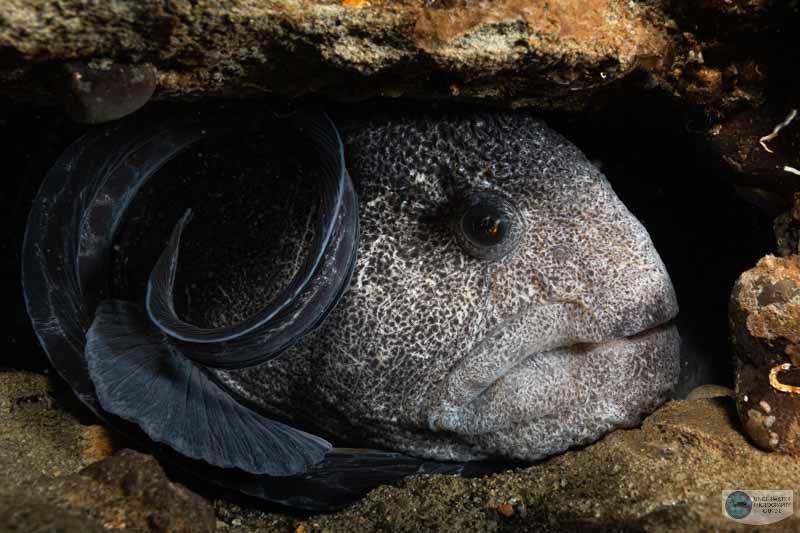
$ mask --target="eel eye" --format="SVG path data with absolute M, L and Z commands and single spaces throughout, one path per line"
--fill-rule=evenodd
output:
M 479 246 L 494 246 L 500 244 L 508 234 L 510 222 L 505 213 L 491 205 L 476 205 L 470 207 L 464 214 L 462 218 L 462 229 L 466 237 Z
M 466 252 L 479 259 L 497 260 L 505 256 L 515 248 L 519 237 L 519 215 L 514 207 L 505 197 L 493 192 L 481 191 L 472 194 L 465 199 L 457 215 L 454 228 L 457 239 Z

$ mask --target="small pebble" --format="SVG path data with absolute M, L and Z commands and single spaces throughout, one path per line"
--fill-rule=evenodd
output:
M 695 400 L 707 398 L 724 397 L 728 397 L 733 396 L 734 392 L 730 388 L 713 384 L 705 384 L 697 387 L 690 391 L 686 398 L 688 400 Z
M 110 457 L 117 449 L 114 436 L 110 431 L 103 426 L 99 425 L 92 425 L 85 428 L 81 436 L 81 445 L 82 459 L 83 463 L 87 465 L 95 463 Z
M 514 510 L 513 506 L 509 503 L 503 503 L 497 507 L 497 511 L 504 516 L 509 517 L 510 517 L 514 514 Z

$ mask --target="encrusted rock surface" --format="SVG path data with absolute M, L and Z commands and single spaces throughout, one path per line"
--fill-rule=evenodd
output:
M 0 4 L 0 94 L 52 98 L 61 84 L 61 64 L 75 60 L 113 60 L 122 65 L 152 63 L 159 71 L 157 98 L 274 95 L 298 96 L 316 94 L 345 99 L 379 96 L 477 100 L 505 106 L 571 109 L 585 108 L 590 94 L 620 87 L 616 82 L 627 77 L 637 89 L 662 88 L 689 105 L 707 106 L 707 113 L 716 116 L 763 102 L 772 57 L 786 53 L 779 34 L 797 12 L 796 3 L 765 0 L 674 2 L 663 0 L 560 0 L 552 2 L 529 2 L 521 0 L 233 0 L 223 3 L 210 0 L 119 0 L 112 3 L 81 0 L 7 0 Z M 779 37 L 769 44 L 752 37 L 771 34 Z
M 206 503 L 182 487 L 168 481 L 152 457 L 128 450 L 84 468 L 86 446 L 81 444 L 90 422 L 63 410 L 66 398 L 54 399 L 46 377 L 22 372 L 0 373 L 0 405 L 3 428 L 0 447 L 0 531 L 49 531 L 60 527 L 64 531 L 97 531 L 117 528 L 126 531 L 219 531 L 237 533 L 261 531 L 297 532 L 401 531 L 606 530 L 688 531 L 730 529 L 734 524 L 721 515 L 721 490 L 735 488 L 776 488 L 800 490 L 800 463 L 791 455 L 765 453 L 754 446 L 738 431 L 733 401 L 725 397 L 670 402 L 644 421 L 640 429 L 615 431 L 598 443 L 527 468 L 517 469 L 479 480 L 437 475 L 415 478 L 396 487 L 381 487 L 354 505 L 338 513 L 319 516 L 294 516 L 251 501 L 235 503 L 218 499 L 213 502 L 215 521 Z M 769 530 L 796 530 L 800 525 L 800 516 L 772 525 Z
M 519 0 L 442 1 L 418 0 L 374 0 L 366 1 L 234 0 L 222 3 L 210 0 L 120 0 L 112 3 L 75 0 L 10 0 L 0 3 L 0 93 L 50 95 L 60 63 L 68 60 L 106 58 L 125 63 L 152 63 L 159 71 L 157 98 L 268 94 L 297 96 L 316 93 L 348 99 L 377 95 L 477 99 L 508 105 L 536 104 L 541 107 L 579 106 L 589 92 L 636 71 L 657 72 L 669 66 L 673 54 L 669 19 L 650 4 L 622 0 L 562 0 L 558 2 L 527 2 Z
M 795 135 L 776 139 L 774 155 L 761 149 L 757 141 L 799 104 L 795 90 L 800 49 L 792 31 L 800 22 L 800 3 L 769 0 L 706 0 L 686 3 L 667 0 L 560 0 L 542 3 L 519 0 L 255 0 L 118 0 L 109 3 L 84 0 L 6 0 L 0 3 L 0 95 L 50 105 L 75 99 L 68 70 L 102 63 L 124 72 L 157 72 L 154 99 L 183 100 L 218 98 L 276 97 L 284 106 L 286 97 L 305 101 L 305 97 L 349 102 L 378 97 L 473 103 L 582 113 L 607 107 L 609 101 L 656 95 L 679 114 L 685 113 L 686 132 L 699 134 L 714 150 L 745 196 L 775 215 L 787 207 L 787 194 L 798 188 L 782 165 L 800 166 Z M 104 82 L 102 109 L 79 113 L 80 120 L 101 121 L 135 109 L 148 98 L 150 81 L 140 87 L 121 77 L 118 86 Z
M 800 453 L 800 387 L 793 393 L 781 384 L 797 387 L 800 383 L 800 374 L 797 369 L 800 365 L 800 255 L 784 257 L 766 256 L 752 269 L 742 274 L 732 291 L 730 313 L 731 327 L 737 360 L 736 371 L 736 405 L 745 430 L 755 443 L 764 449 Z M 787 369 L 778 372 L 780 365 L 787 365 Z

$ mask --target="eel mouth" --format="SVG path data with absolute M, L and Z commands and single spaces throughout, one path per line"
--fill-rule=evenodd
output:
M 516 355 L 495 354 L 483 359 L 472 354 L 461 361 L 448 375 L 433 408 L 429 411 L 428 424 L 431 431 L 446 431 L 466 435 L 478 435 L 505 430 L 533 419 L 560 415 L 564 410 L 579 409 L 582 402 L 589 402 L 598 394 L 620 387 L 625 387 L 638 392 L 625 400 L 622 407 L 641 414 L 642 406 L 652 406 L 656 398 L 665 399 L 677 381 L 679 364 L 679 340 L 673 312 L 652 325 L 632 334 L 589 342 L 534 343 L 520 346 Z M 487 372 L 486 365 L 492 362 L 505 364 Z M 491 347 L 498 348 L 497 343 L 491 343 Z
M 637 333 L 617 338 L 595 342 L 585 343 L 577 343 L 570 345 L 566 345 L 557 349 L 575 348 L 577 350 L 590 351 L 594 348 L 622 344 L 629 342 L 635 342 L 655 335 L 664 330 L 675 326 L 675 319 L 674 317 L 667 321 L 645 329 Z

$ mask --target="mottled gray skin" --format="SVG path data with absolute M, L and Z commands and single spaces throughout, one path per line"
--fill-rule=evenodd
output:
M 623 205 L 600 172 L 574 146 L 539 121 L 521 114 L 470 115 L 404 119 L 363 124 L 345 131 L 347 165 L 360 193 L 361 242 L 352 284 L 340 303 L 319 329 L 276 360 L 255 368 L 217 373 L 229 387 L 267 412 L 338 440 L 444 460 L 469 460 L 494 456 L 533 460 L 594 440 L 613 428 L 633 425 L 667 397 L 678 376 L 678 337 L 674 326 L 662 326 L 677 314 L 677 302 L 670 279 L 645 229 Z M 452 215 L 463 195 L 478 190 L 494 191 L 509 198 L 520 213 L 521 238 L 514 251 L 499 261 L 478 260 L 465 253 L 454 236 Z

